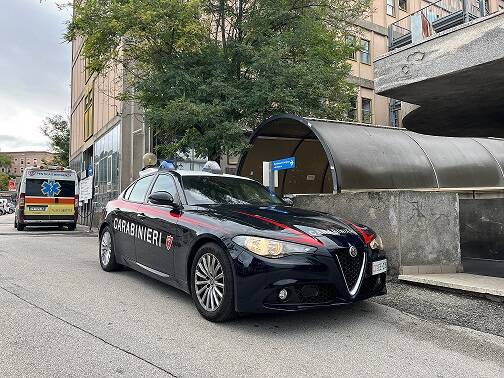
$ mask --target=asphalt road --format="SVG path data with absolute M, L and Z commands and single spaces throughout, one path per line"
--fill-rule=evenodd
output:
M 504 373 L 504 337 L 432 320 L 425 320 L 380 303 L 368 301 L 329 310 L 269 316 L 248 316 L 227 324 L 212 324 L 201 318 L 187 295 L 133 271 L 107 273 L 101 270 L 98 261 L 97 238 L 78 231 L 34 230 L 19 232 L 13 230 L 13 216 L 0 216 L 0 377 L 81 376 L 176 377 L 201 377 L 273 376 L 277 377 L 352 376 L 503 377 Z

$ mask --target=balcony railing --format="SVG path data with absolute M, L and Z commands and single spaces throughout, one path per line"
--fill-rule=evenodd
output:
M 484 0 L 439 0 L 432 3 L 416 12 L 397 21 L 390 25 L 388 29 L 389 51 L 412 43 L 440 32 L 484 16 L 488 15 L 489 13 Z

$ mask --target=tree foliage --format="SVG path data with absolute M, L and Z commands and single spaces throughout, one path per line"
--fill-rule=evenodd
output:
M 8 190 L 8 185 L 10 178 L 6 173 L 0 172 L 0 191 L 3 191 Z
M 330 118 L 342 118 L 347 110 L 355 89 L 346 81 L 351 69 L 346 59 L 358 48 L 346 37 L 356 32 L 352 23 L 367 11 L 371 0 L 92 0 L 87 0 L 74 6 L 74 17 L 66 33 L 67 40 L 84 37 L 83 53 L 88 61 L 88 68 L 101 73 L 120 62 L 129 86 L 123 97 L 137 100 L 145 110 L 146 120 L 164 142 L 162 154 L 173 156 L 178 151 L 194 148 L 198 154 L 215 158 L 224 153 L 239 153 L 246 145 L 244 131 L 253 129 L 261 120 L 275 113 L 287 112 L 307 116 Z
M 55 152 L 55 157 L 51 164 L 60 165 L 67 168 L 69 164 L 69 154 L 70 132 L 69 123 L 62 115 L 54 115 L 54 116 L 46 118 L 41 129 L 42 133 L 49 138 L 52 151 Z
M 7 168 L 8 168 L 11 166 L 12 162 L 12 160 L 10 156 L 6 154 L 2 153 L 0 153 L 0 167 Z

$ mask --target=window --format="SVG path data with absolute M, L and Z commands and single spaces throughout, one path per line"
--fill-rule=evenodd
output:
M 16 158 L 13 160 L 16 162 L 19 160 Z
M 51 197 L 74 197 L 76 193 L 75 192 L 75 181 L 71 180 L 55 180 L 59 185 L 60 191 L 56 194 Z M 43 185 L 42 185 L 45 179 L 26 179 L 26 196 L 45 196 L 42 192 Z
M 107 160 L 107 184 L 111 184 L 112 182 L 112 173 L 113 169 L 112 162 L 112 155 L 108 156 L 106 162 Z
M 152 180 L 153 176 L 148 176 L 138 180 L 131 191 L 128 199 L 129 201 L 138 202 L 143 202 L 145 198 L 147 191 Z
M 407 11 L 407 0 L 399 0 L 399 8 L 404 11 Z
M 393 99 L 390 99 L 389 108 L 390 106 L 390 122 L 392 127 L 400 127 L 400 119 L 399 112 L 401 108 L 401 101 Z
M 93 113 L 94 105 L 93 107 L 94 98 L 93 89 L 90 89 L 85 97 L 84 102 L 84 140 L 89 139 L 93 134 Z
M 218 176 L 182 176 L 184 190 L 187 200 L 190 205 L 214 204 L 239 204 L 244 205 L 248 204 L 263 205 L 269 205 L 282 204 L 282 202 L 274 193 L 270 193 L 264 186 L 254 181 L 250 180 Z
M 349 59 L 353 60 L 357 60 L 355 48 L 355 40 L 356 40 L 355 36 L 347 36 L 346 40 L 347 44 L 354 50 L 350 53 L 349 58 Z
M 131 192 L 134 186 L 134 184 L 133 184 L 129 186 L 124 193 L 124 194 L 123 198 L 127 200 L 128 200 Z
M 26 164 L 29 165 L 32 163 L 29 161 L 27 161 Z
M 93 73 L 93 72 L 89 67 L 89 59 L 85 59 L 84 63 L 85 67 L 85 82 L 87 83 L 91 77 Z
M 24 160 L 21 160 L 20 164 L 21 162 L 21 165 L 24 165 Z
M 174 198 L 175 200 L 178 196 L 178 194 L 176 185 L 174 180 L 171 176 L 164 174 L 160 175 L 159 175 L 155 182 L 151 191 L 151 193 L 162 191 L 170 193 Z
M 367 98 L 362 98 L 361 102 L 362 108 L 362 122 L 365 123 L 372 123 L 372 100 Z
M 357 112 L 357 99 L 358 98 L 354 97 L 350 99 L 350 108 L 347 116 L 350 121 L 354 121 L 356 120 Z
M 386 9 L 387 15 L 391 16 L 395 16 L 395 0 L 387 0 L 386 7 Z
M 363 39 L 361 41 L 361 53 L 360 51 L 361 62 L 366 64 L 370 64 L 371 60 L 370 55 L 370 41 Z

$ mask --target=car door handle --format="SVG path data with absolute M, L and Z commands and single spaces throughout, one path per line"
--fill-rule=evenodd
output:
M 137 217 L 141 219 L 145 219 L 147 217 L 145 213 L 139 213 L 138 212 Z

